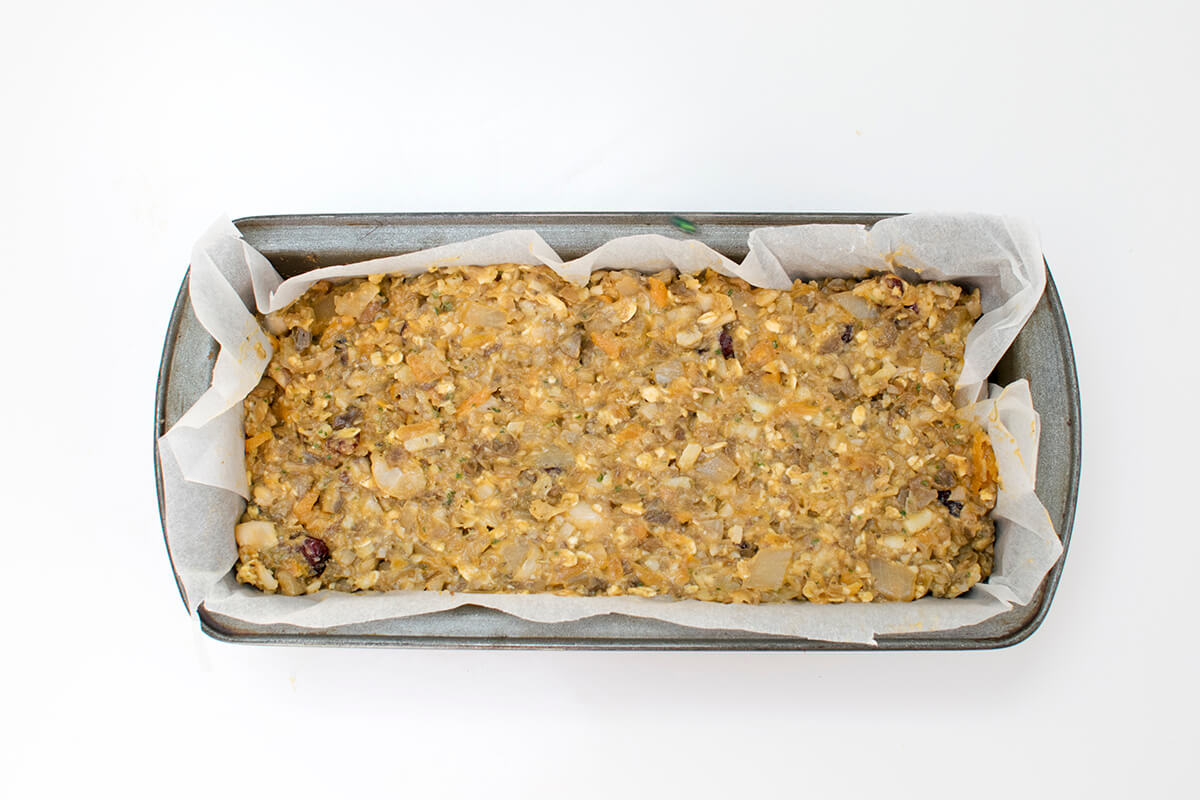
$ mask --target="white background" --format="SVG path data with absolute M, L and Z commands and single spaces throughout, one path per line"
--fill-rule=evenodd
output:
M 440 3 L 317 3 L 261 8 L 244 3 L 9 4 L 0 31 L 0 212 L 4 378 L 0 467 L 4 511 L 0 648 L 0 794 L 29 798 L 117 786 L 129 795 L 451 795 L 601 797 L 908 796 L 1079 796 L 1194 788 L 1196 690 L 1197 439 L 1192 418 L 1173 399 L 1195 400 L 1198 22 L 1194 3 L 822 3 L 628 4 L 604 0 L 575 11 L 564 1 L 527 9 Z M 1085 458 L 1077 521 L 1062 583 L 1046 623 L 1029 641 L 1006 651 L 957 654 L 672 654 L 320 650 L 223 645 L 201 636 L 180 603 L 160 539 L 151 463 L 152 400 L 162 337 L 192 242 L 218 214 L 412 210 L 974 210 L 1026 214 L 1037 223 L 1071 323 L 1082 386 Z

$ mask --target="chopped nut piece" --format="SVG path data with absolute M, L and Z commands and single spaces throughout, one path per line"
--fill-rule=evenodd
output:
M 677 461 L 678 466 L 682 469 L 687 470 L 691 469 L 695 463 L 702 450 L 701 446 L 696 443 L 689 443 L 684 449 Z
M 852 414 L 852 422 L 856 425 L 861 426 L 866 419 L 866 408 L 862 405 L 858 405 L 854 410 Z
M 440 444 L 444 441 L 444 436 L 439 432 L 432 432 L 410 438 L 404 441 L 404 448 L 410 452 L 416 452 Z
M 934 518 L 933 513 L 926 507 L 905 520 L 904 525 L 905 530 L 911 534 L 914 534 L 926 528 L 933 522 Z

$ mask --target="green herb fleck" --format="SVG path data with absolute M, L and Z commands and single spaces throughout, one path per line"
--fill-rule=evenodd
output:
M 596 480 L 597 482 L 601 482 L 605 479 L 606 473 L 601 472 L 597 477 Z
M 447 494 L 443 504 L 448 507 L 452 504 L 456 491 L 451 489 Z
M 698 229 L 696 224 L 687 219 L 680 216 L 673 216 L 669 219 L 671 224 L 680 230 L 686 233 L 695 233 Z
M 461 472 L 457 472 L 455 476 L 455 478 L 461 480 L 463 477 L 463 473 Z

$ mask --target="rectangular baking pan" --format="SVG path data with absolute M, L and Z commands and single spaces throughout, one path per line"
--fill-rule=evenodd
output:
M 1065 551 L 1030 603 L 976 625 L 947 631 L 880 636 L 876 647 L 725 630 L 696 629 L 615 614 L 556 624 L 530 623 L 494 610 L 471 606 L 407 619 L 316 629 L 279 625 L 253 625 L 209 612 L 202 604 L 197 612 L 204 633 L 223 642 L 339 646 L 698 650 L 964 650 L 1008 647 L 1029 637 L 1045 618 L 1061 575 L 1072 528 L 1078 488 L 1081 455 L 1079 390 L 1067 322 L 1049 270 L 1046 290 L 1036 310 L 991 378 L 1000 384 L 1027 377 L 1042 423 L 1037 492 L 1050 514 Z M 263 253 L 283 276 L 290 277 L 319 267 L 414 251 L 510 229 L 535 229 L 563 258 L 576 258 L 615 237 L 652 232 L 698 239 L 737 262 L 747 254 L 747 234 L 757 227 L 817 223 L 857 223 L 869 225 L 894 214 L 812 213 L 684 214 L 698 229 L 686 237 L 671 225 L 669 213 L 412 213 L 385 214 L 266 216 L 241 219 L 235 223 L 249 244 Z M 192 313 L 185 277 L 170 317 L 158 379 L 155 424 L 155 469 L 164 540 L 169 544 L 157 440 L 209 385 L 217 346 Z

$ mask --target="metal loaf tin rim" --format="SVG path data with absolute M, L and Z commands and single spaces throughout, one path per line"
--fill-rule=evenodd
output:
M 996 637 L 957 635 L 953 631 L 880 636 L 876 647 L 733 631 L 712 631 L 674 626 L 679 635 L 582 637 L 569 635 L 517 636 L 481 633 L 442 635 L 392 635 L 370 631 L 370 624 L 353 626 L 354 631 L 258 628 L 213 614 L 201 604 L 197 612 L 203 632 L 215 639 L 225 642 L 285 645 L 527 649 L 828 651 L 999 649 L 1018 644 L 1033 634 L 1044 621 L 1058 585 L 1069 546 L 1077 502 L 1081 463 L 1080 396 L 1073 350 L 1061 300 L 1047 264 L 1046 303 L 1063 368 L 1061 377 L 1066 394 L 1067 491 L 1061 517 L 1056 522 L 1064 553 L 1045 578 L 1027 619 Z M 366 231 L 359 241 L 386 226 L 425 226 L 440 231 L 462 231 L 464 239 L 484 229 L 566 227 L 622 228 L 612 236 L 636 232 L 669 232 L 666 213 L 434 213 L 258 216 L 234 221 L 249 241 L 255 232 L 322 226 Z M 705 231 L 720 230 L 735 237 L 753 227 L 819 223 L 856 223 L 868 225 L 896 214 L 840 213 L 697 213 L 683 215 L 701 226 L 696 238 L 704 239 Z M 177 340 L 188 303 L 186 273 L 168 324 L 156 387 L 154 461 L 158 505 L 167 555 L 171 559 L 158 440 L 167 428 L 166 405 Z M 284 272 L 299 272 L 342 259 L 322 259 L 313 251 L 282 267 Z M 472 605 L 430 616 L 480 617 L 483 623 L 494 611 Z M 726 236 L 724 242 L 707 242 L 735 260 L 745 255 L 737 249 L 737 239 Z M 182 600 L 189 605 L 181 581 L 172 561 L 172 569 Z M 569 627 L 579 623 L 562 623 L 542 628 Z M 423 242 L 409 249 L 431 246 Z

